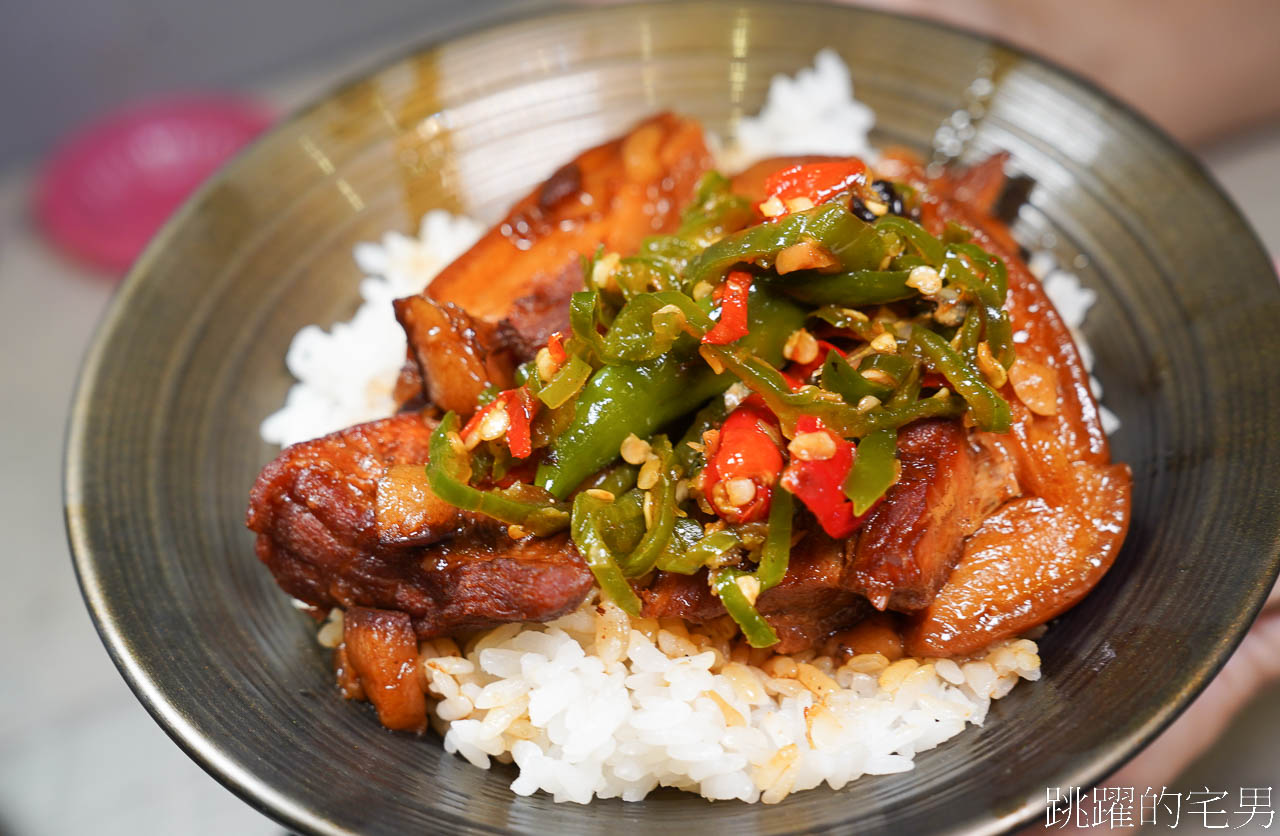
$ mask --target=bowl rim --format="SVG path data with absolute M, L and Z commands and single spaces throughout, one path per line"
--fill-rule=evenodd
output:
M 350 834 L 322 812 L 277 790 L 224 751 L 219 742 L 200 733 L 161 685 L 133 656 L 125 626 L 113 613 L 97 572 L 98 556 L 88 541 L 89 519 L 82 510 L 81 469 L 88 452 L 95 389 L 104 384 L 99 375 L 114 335 L 130 315 L 131 301 L 174 234 L 225 181 L 278 136 L 346 92 L 399 65 L 441 49 L 453 41 L 558 18 L 685 5 L 731 8 L 771 6 L 768 0 L 644 0 L 587 7 L 560 0 L 553 4 L 482 16 L 462 26 L 448 26 L 409 45 L 383 53 L 323 89 L 273 123 L 206 179 L 164 223 L 125 275 L 98 322 L 76 379 L 64 436 L 62 477 L 65 529 L 77 582 L 99 638 L 134 696 L 179 748 L 218 782 L 255 810 L 301 833 Z M 1065 80 L 1117 110 L 1159 141 L 1187 172 L 1220 198 L 1263 259 L 1271 261 L 1255 228 L 1200 158 L 1144 113 L 1075 70 L 1006 40 L 959 25 L 880 8 L 848 5 L 830 0 L 789 0 L 792 4 L 824 9 L 833 13 L 887 17 L 994 47 Z M 1264 605 L 1271 586 L 1254 589 L 1251 602 L 1232 621 L 1233 633 L 1219 637 L 1211 657 L 1206 657 L 1175 696 L 1126 737 L 1115 738 L 1079 766 L 1064 771 L 1061 787 L 1086 789 L 1103 781 L 1167 728 L 1213 680 L 1233 654 Z M 1029 824 L 1045 807 L 1043 798 L 1034 795 L 964 832 L 1005 833 Z M 1278 541 L 1270 554 L 1272 584 L 1280 574 L 1280 545 Z

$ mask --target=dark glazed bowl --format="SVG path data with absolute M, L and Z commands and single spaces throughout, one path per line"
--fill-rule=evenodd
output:
M 186 751 L 244 799 L 296 830 L 316 833 L 474 831 L 668 833 L 697 827 L 735 833 L 832 832 L 997 832 L 1041 811 L 1047 787 L 1088 786 L 1111 772 L 1174 717 L 1218 670 L 1260 607 L 1280 563 L 1279 409 L 1280 295 L 1271 266 L 1246 223 L 1193 159 L 1132 112 L 1087 85 L 1016 51 L 946 28 L 850 8 L 749 2 L 617 7 L 568 12 L 495 27 L 400 60 L 310 107 L 254 145 L 189 202 L 136 265 L 109 312 L 83 372 L 68 439 L 66 498 L 69 535 L 86 599 L 109 651 L 146 707 Z M 770 76 L 803 68 L 823 46 L 835 47 L 852 67 L 858 95 L 877 113 L 876 141 L 929 149 L 939 127 L 964 106 L 983 107 L 959 150 L 969 160 L 1003 148 L 1036 184 L 1015 225 L 1022 241 L 1052 249 L 1099 297 L 1086 326 L 1109 406 L 1124 420 L 1113 453 L 1134 467 L 1135 498 L 1131 535 L 1115 567 L 1089 599 L 1054 625 L 1041 643 L 1045 678 L 998 703 L 986 725 L 918 758 L 911 773 L 862 779 L 839 793 L 819 787 L 772 807 L 717 803 L 667 790 L 642 803 L 598 802 L 586 807 L 512 795 L 510 767 L 479 771 L 427 739 L 386 733 L 367 710 L 338 699 L 312 624 L 293 609 L 255 558 L 243 517 L 249 486 L 276 451 L 258 438 L 258 422 L 281 403 L 290 381 L 282 357 L 300 326 L 349 318 L 357 302 L 352 246 L 390 229 L 411 230 L 428 207 L 459 209 L 487 220 L 578 149 L 609 137 L 657 108 L 679 108 L 721 131 L 762 103 Z M 973 80 L 989 79 L 992 93 L 976 102 Z

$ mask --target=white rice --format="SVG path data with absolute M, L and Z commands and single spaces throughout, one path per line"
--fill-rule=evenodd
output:
M 593 797 L 638 800 L 658 786 L 678 787 L 710 798 L 773 802 L 826 781 L 834 790 L 863 775 L 910 771 L 913 756 L 959 734 L 968 722 L 981 725 L 992 700 L 1006 695 L 1020 678 L 1039 679 L 1039 659 L 1034 641 L 1001 642 L 973 661 L 903 659 L 892 664 L 880 653 L 855 656 L 837 669 L 829 657 L 754 666 L 730 661 L 728 640 L 686 631 L 679 622 L 631 621 L 616 606 L 587 604 L 575 613 L 543 626 L 511 625 L 493 630 L 468 646 L 465 655 L 434 656 L 441 650 L 429 642 L 423 648 L 424 665 L 444 731 L 444 747 L 483 768 L 493 759 L 514 760 L 521 772 L 511 788 L 520 795 L 550 792 L 556 801 L 588 802 Z
M 813 67 L 800 70 L 794 77 L 779 75 L 772 80 L 765 104 L 758 115 L 741 119 L 730 142 L 718 155 L 717 162 L 724 171 L 738 171 L 759 160 L 774 156 L 809 154 L 839 156 L 856 156 L 868 161 L 878 159 L 878 154 L 870 144 L 868 136 L 874 122 L 874 111 L 854 97 L 851 75 L 847 66 L 833 49 L 823 49 L 816 54 Z
M 447 749 L 486 769 L 492 759 L 517 764 L 520 773 L 510 788 L 522 796 L 545 790 L 557 801 L 589 802 L 593 797 L 639 800 L 658 786 L 678 787 L 714 799 L 773 802 L 825 782 L 837 789 L 862 775 L 908 771 L 915 755 L 962 733 L 967 724 L 982 725 L 992 700 L 1005 696 L 1019 680 L 1040 678 L 1036 643 L 1026 638 L 997 643 L 971 659 L 889 659 L 878 654 L 860 654 L 839 667 L 827 657 L 753 658 L 764 667 L 734 661 L 728 636 L 690 631 L 679 621 L 630 620 L 618 608 L 590 600 L 572 614 L 549 624 L 508 624 L 474 637 L 463 650 L 448 638 L 421 643 L 422 672 L 434 701 L 433 721 Z M 405 355 L 405 339 L 391 312 L 391 299 L 421 291 L 439 271 L 480 237 L 482 227 L 470 219 L 435 210 L 425 216 L 416 238 L 390 231 L 380 244 L 361 244 L 354 255 L 367 277 L 359 286 L 363 301 L 353 319 L 326 332 L 312 325 L 297 333 L 285 361 L 297 380 L 283 408 L 265 420 L 260 431 L 266 441 L 286 445 L 392 413 L 391 390 Z M 874 114 L 854 98 L 849 72 L 836 53 L 826 50 L 794 78 L 777 77 L 761 114 L 740 121 L 735 139 L 720 155 L 721 167 L 734 171 L 761 157 L 802 152 L 875 157 L 867 138 Z M 1075 335 L 1088 368 L 1093 357 L 1077 331 L 1096 296 L 1046 253 L 1036 253 L 1030 264 Z M 334 647 L 342 634 L 337 610 L 319 635 L 323 644 Z M 1120 422 L 1103 408 L 1104 427 L 1113 432 Z
M 312 324 L 297 332 L 284 359 L 288 369 L 298 382 L 289 389 L 284 406 L 263 421 L 259 434 L 267 442 L 285 446 L 389 415 L 396 409 L 391 393 L 406 356 L 406 339 L 394 316 L 392 300 L 421 292 L 430 280 L 478 240 L 484 229 L 477 221 L 439 209 L 425 213 L 415 238 L 393 231 L 386 233 L 381 243 L 362 243 L 354 249 L 355 261 L 367 276 L 358 285 L 362 302 L 351 320 L 338 323 L 328 332 Z

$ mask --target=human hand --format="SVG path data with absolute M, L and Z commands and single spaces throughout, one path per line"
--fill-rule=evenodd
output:
M 1280 26 L 1280 4 L 1270 0 L 1221 0 L 1209 4 L 1200 0 L 1061 0 L 845 0 L 852 3 L 939 20 L 1005 40 L 1045 56 L 1089 78 L 1131 104 L 1186 143 L 1204 143 L 1280 115 L 1280 85 L 1257 85 L 1257 80 L 1280 75 L 1280 54 L 1274 47 L 1274 34 Z

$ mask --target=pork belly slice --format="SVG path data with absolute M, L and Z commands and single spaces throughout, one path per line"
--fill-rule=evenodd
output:
M 840 545 L 828 537 L 815 525 L 793 548 L 787 573 L 779 585 L 761 594 L 756 603 L 757 609 L 776 631 L 780 642 L 771 649 L 779 653 L 792 653 L 808 649 L 829 635 L 860 620 L 871 609 L 863 597 L 841 586 L 845 560 Z M 691 576 L 659 571 L 649 589 L 639 590 L 645 617 L 678 617 L 694 623 L 702 623 L 727 615 L 724 607 L 709 589 L 706 569 Z
M 532 292 L 517 299 L 497 325 L 497 340 L 520 361 L 531 360 L 554 332 L 569 333 L 569 305 L 573 293 L 584 290 L 583 263 L 581 259 L 571 259 L 557 276 L 539 282 Z
M 665 112 L 645 120 L 623 136 L 583 152 L 516 203 L 507 216 L 432 281 L 423 296 L 443 306 L 454 305 L 472 318 L 472 327 L 486 350 L 505 350 L 516 364 L 532 358 L 552 333 L 568 329 L 568 302 L 573 292 L 583 289 L 582 260 L 600 247 L 626 255 L 635 252 L 646 237 L 674 231 L 700 177 L 712 164 L 699 123 Z M 414 395 L 425 387 L 426 400 L 466 415 L 475 403 L 462 404 L 469 387 L 457 385 L 461 376 L 480 379 L 477 364 L 470 363 L 455 373 L 445 358 L 432 362 L 433 352 L 452 344 L 451 355 L 465 358 L 470 353 L 466 340 L 457 339 L 457 329 L 415 330 L 403 319 L 415 363 L 402 372 L 397 388 L 397 403 L 416 403 Z M 489 341 L 481 325 L 496 329 L 497 343 Z M 434 396 L 455 394 L 447 407 Z
M 985 517 L 1017 491 L 1011 478 L 1012 462 L 990 449 L 975 450 L 969 443 L 966 430 L 953 419 L 918 421 L 901 429 L 898 440 L 899 481 L 887 491 L 883 502 L 873 510 L 860 531 L 847 542 L 849 561 L 844 586 L 865 596 L 879 610 L 913 611 L 927 606 L 950 575 L 961 554 L 964 538 L 975 531 Z
M 502 523 L 435 503 L 440 513 L 415 521 L 413 545 L 382 541 L 377 520 L 378 483 L 394 465 L 425 464 L 432 423 L 416 413 L 408 413 L 358 426 L 288 448 L 263 470 L 252 490 L 247 525 L 257 533 L 256 551 L 286 593 L 319 608 L 358 606 L 406 612 L 418 637 L 425 638 L 514 621 L 545 621 L 559 616 L 581 604 L 594 580 L 566 535 L 512 540 Z
M 1091 590 L 1112 565 L 1129 525 L 1131 477 L 1127 465 L 1076 463 L 1071 466 L 1077 493 L 1072 500 L 1055 506 L 1040 496 L 1027 496 L 1010 502 L 991 515 L 965 544 L 963 555 L 950 579 L 927 608 L 914 615 L 905 633 L 906 644 L 910 653 L 927 656 L 945 656 L 975 653 L 996 640 L 1015 636 L 1070 609 Z
M 585 151 L 516 203 L 502 221 L 432 281 L 427 292 L 436 301 L 455 303 L 478 318 L 494 322 L 508 315 L 515 301 L 563 278 L 565 269 L 602 246 L 607 250 L 628 254 L 635 251 L 646 236 L 673 231 L 700 177 L 712 164 L 699 123 L 664 112 L 643 121 L 625 135 Z
M 394 300 L 395 316 L 406 332 L 410 356 L 415 363 L 425 399 L 445 411 L 453 411 L 465 416 L 472 413 L 482 390 L 491 385 L 503 390 L 513 387 L 516 361 L 511 351 L 497 340 L 497 326 L 474 318 L 456 304 L 436 302 L 423 295 Z
M 418 671 L 418 644 L 410 617 L 404 613 L 353 606 L 344 613 L 342 653 L 358 680 L 361 695 L 373 703 L 383 726 L 394 730 L 423 733 L 427 726 L 426 699 Z
M 583 289 L 582 260 L 575 259 L 556 277 L 539 284 L 533 292 L 515 300 L 503 318 L 495 323 L 475 318 L 453 303 L 436 301 L 425 294 L 394 300 L 396 315 L 407 336 L 407 360 L 396 381 L 393 398 L 399 409 L 416 408 L 429 404 L 467 416 L 473 411 L 477 396 L 490 383 L 500 389 L 512 388 L 514 366 L 532 359 L 554 332 L 569 333 L 568 309 L 572 294 Z

